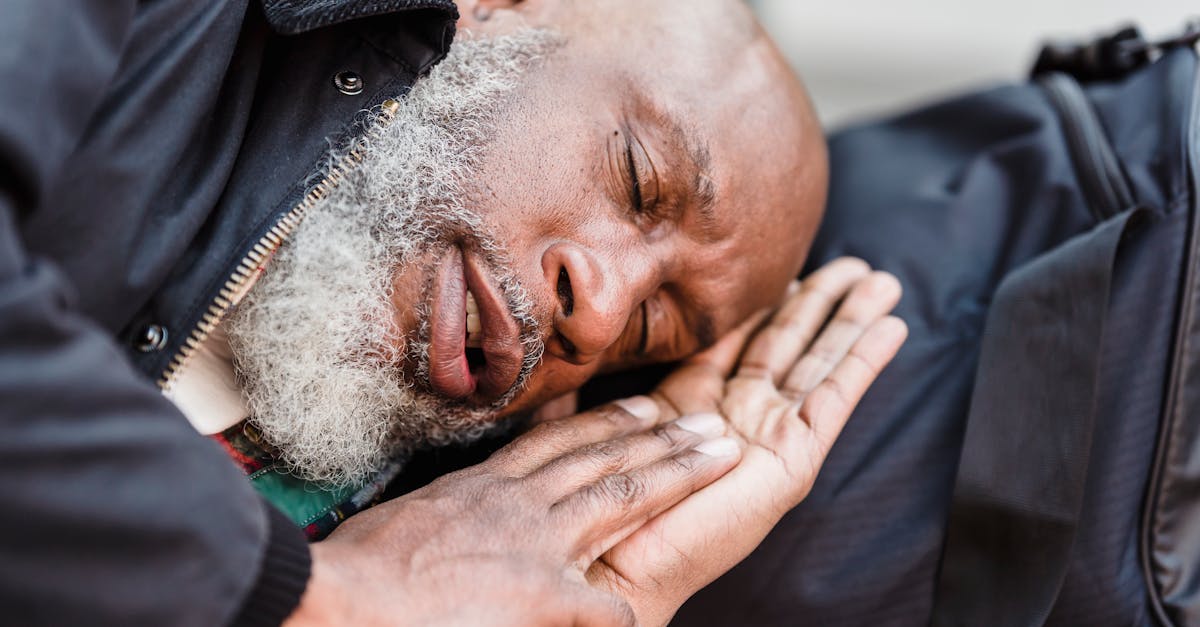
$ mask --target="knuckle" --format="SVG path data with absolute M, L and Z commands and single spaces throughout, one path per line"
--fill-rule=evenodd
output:
M 840 314 L 827 325 L 826 332 L 828 335 L 844 341 L 847 338 L 852 338 L 860 336 L 866 329 L 864 321 L 869 321 L 870 317 L 852 306 L 849 311 Z
M 669 428 L 669 425 L 664 425 L 653 430 L 653 434 L 667 450 L 671 450 L 684 444 L 688 439 L 687 432 L 677 428 Z
M 757 338 L 761 343 L 770 346 L 783 335 L 787 333 L 791 327 L 790 318 L 781 315 L 773 318 L 769 324 L 758 331 Z
M 838 357 L 838 351 L 833 347 L 826 344 L 816 344 L 811 350 L 808 355 L 815 362 L 814 365 L 820 367 L 829 367 L 835 364 Z
M 689 475 L 693 474 L 698 468 L 697 457 L 687 453 L 674 456 L 665 461 L 667 462 L 676 473 L 680 474 Z
M 619 413 L 620 418 L 625 422 L 641 425 L 647 421 L 656 420 L 661 411 L 659 404 L 651 395 L 643 394 L 618 399 L 606 405 L 605 409 Z
M 752 374 L 745 376 L 740 373 L 726 383 L 726 395 L 750 395 L 766 393 L 773 389 L 774 385 L 771 379 Z
M 802 359 L 788 376 L 784 384 L 783 388 L 801 391 L 806 391 L 815 385 L 815 381 L 820 374 L 822 367 L 817 361 L 809 357 Z
M 772 377 L 769 367 L 765 363 L 755 360 L 749 362 L 745 362 L 740 365 L 737 374 L 738 377 L 750 379 L 768 379 Z
M 612 472 L 623 468 L 629 461 L 629 453 L 627 449 L 614 442 L 609 441 L 595 444 L 588 447 L 583 454 L 589 465 L 593 466 L 604 472 Z
M 614 430 L 620 432 L 630 431 L 641 425 L 641 420 L 624 408 L 614 404 L 610 404 L 598 410 L 599 417 L 607 423 Z
M 549 421 L 537 425 L 520 439 L 525 442 L 543 442 L 556 443 L 567 440 L 577 427 L 564 421 Z
M 849 403 L 847 391 L 840 381 L 836 378 L 831 377 L 826 380 L 822 386 L 823 392 L 831 397 L 827 400 L 839 403 L 839 405 L 845 405 Z
M 806 320 L 805 316 L 806 312 L 803 308 L 792 308 L 782 312 L 774 319 L 768 329 L 771 333 L 773 338 L 782 338 L 793 335 L 803 334 L 806 328 Z
M 831 305 L 839 299 L 840 295 L 835 293 L 830 286 L 826 286 L 822 280 L 817 279 L 812 281 L 805 283 L 797 294 L 797 298 L 817 301 L 823 305 Z
M 805 395 L 803 391 L 796 389 L 791 386 L 784 386 L 779 392 L 782 397 L 790 401 L 797 402 L 802 401 Z
M 849 405 L 842 394 L 839 384 L 833 383 L 827 381 L 812 391 L 805 400 L 803 411 L 807 422 L 811 425 L 817 425 L 823 418 L 838 416 Z
M 621 507 L 630 507 L 641 501 L 647 493 L 646 486 L 638 478 L 625 474 L 616 474 L 604 478 L 598 485 L 598 491 L 602 499 L 614 505 Z
M 802 405 L 798 409 L 796 413 L 798 419 L 811 428 L 816 424 L 816 416 L 819 410 L 815 409 L 819 404 L 815 400 L 817 394 L 810 394 Z
M 873 378 L 881 372 L 882 368 L 872 362 L 862 355 L 855 351 L 851 351 L 845 358 L 847 363 L 865 372 L 869 377 Z

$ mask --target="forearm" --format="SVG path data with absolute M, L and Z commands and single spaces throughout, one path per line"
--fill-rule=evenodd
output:
M 75 291 L 49 260 L 32 256 L 21 237 L 21 220 L 37 211 L 44 191 L 62 183 L 54 178 L 77 143 L 118 66 L 136 4 L 132 1 L 86 2 L 24 0 L 6 4 L 0 26 L 0 57 L 14 61 L 0 66 L 0 82 L 21 88 L 0 90 L 0 491 L 6 499 L 0 514 L 0 601 L 6 622 L 17 624 L 227 624 L 240 615 L 262 617 L 264 604 L 276 607 L 276 624 L 294 607 L 307 576 L 308 553 L 297 529 L 272 525 L 269 511 L 215 444 L 197 434 L 152 384 L 135 372 L 111 337 L 71 306 Z M 266 590 L 291 594 L 291 606 L 266 603 Z
M 23 624 L 177 624 L 222 624 L 230 622 L 250 595 L 270 547 L 288 539 L 272 533 L 265 506 L 214 444 L 197 434 L 151 384 L 139 378 L 107 336 L 62 305 L 68 298 L 55 272 L 43 263 L 0 269 L 0 487 L 7 504 L 0 512 L 1 594 L 7 617 Z M 307 571 L 307 555 L 292 556 L 293 570 Z M 305 550 L 298 529 L 291 544 Z M 296 597 L 303 582 L 290 588 Z

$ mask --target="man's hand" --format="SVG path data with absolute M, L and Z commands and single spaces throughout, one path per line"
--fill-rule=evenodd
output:
M 664 625 L 687 598 L 738 563 L 757 546 L 785 512 L 796 506 L 808 493 L 827 454 L 862 395 L 901 346 L 908 332 L 903 322 L 887 315 L 899 300 L 901 287 L 891 275 L 872 272 L 863 261 L 839 258 L 803 281 L 764 327 L 756 330 L 766 316 L 759 316 L 669 377 L 653 395 L 665 417 L 709 412 L 722 414 L 745 450 L 741 463 L 732 471 L 662 515 L 604 554 L 587 573 L 594 585 L 628 599 L 642 625 Z
M 726 429 L 721 419 L 691 419 L 652 428 L 660 414 L 655 402 L 645 398 L 628 400 L 591 412 L 539 425 L 482 464 L 441 478 L 423 489 L 360 514 L 345 522 L 328 540 L 313 545 L 313 574 L 301 605 L 288 625 L 483 625 L 634 625 L 636 618 L 625 599 L 587 585 L 585 571 L 600 556 L 651 519 L 725 473 L 737 463 L 740 451 L 736 441 L 720 437 Z

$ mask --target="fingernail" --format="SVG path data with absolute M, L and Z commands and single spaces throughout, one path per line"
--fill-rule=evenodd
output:
M 637 396 L 618 400 L 613 403 L 640 420 L 646 422 L 657 420 L 659 413 L 658 403 L 646 396 Z
M 695 446 L 694 450 L 709 456 L 718 458 L 727 457 L 733 457 L 738 455 L 740 451 L 738 443 L 733 439 L 724 437 L 705 441 Z
M 724 434 L 725 430 L 725 422 L 723 418 L 717 414 L 707 413 L 686 416 L 675 421 L 674 424 L 681 429 L 700 435 L 707 437 L 716 437 Z

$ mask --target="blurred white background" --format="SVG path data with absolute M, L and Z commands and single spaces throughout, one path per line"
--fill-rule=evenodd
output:
M 1200 18 L 1200 3 L 1195 0 L 847 0 L 752 0 L 761 18 L 808 85 L 825 125 L 834 127 L 865 116 L 898 110 L 924 101 L 1001 82 L 1022 79 L 1031 67 L 1041 42 L 1049 38 L 1081 39 L 1114 31 L 1118 25 L 1135 22 L 1150 39 L 1179 33 L 1188 18 Z

